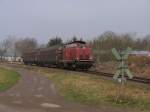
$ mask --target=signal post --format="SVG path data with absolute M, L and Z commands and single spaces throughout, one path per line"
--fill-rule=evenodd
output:
M 128 78 L 131 79 L 133 78 L 133 76 L 128 67 L 125 63 L 126 60 L 128 59 L 129 53 L 131 50 L 132 49 L 128 47 L 125 51 L 119 53 L 114 47 L 112 50 L 112 52 L 115 57 L 119 63 L 119 65 L 115 74 L 113 78 L 119 82 L 119 88 L 117 94 L 117 99 L 115 100 L 119 101 L 117 100 L 123 97 L 121 96 L 124 96 L 125 90 L 126 76 L 126 74 Z

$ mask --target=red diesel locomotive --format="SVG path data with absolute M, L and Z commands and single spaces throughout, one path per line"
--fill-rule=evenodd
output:
M 23 58 L 24 63 L 27 64 L 33 64 L 45 66 L 54 66 L 62 68 L 73 69 L 78 69 L 76 68 L 83 69 L 89 69 L 93 64 L 92 50 L 91 47 L 86 44 L 86 42 L 82 41 L 76 41 L 66 44 L 52 47 L 48 48 L 38 49 L 24 53 Z

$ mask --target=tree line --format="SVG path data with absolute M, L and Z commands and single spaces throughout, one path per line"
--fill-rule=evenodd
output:
M 128 33 L 120 34 L 109 31 L 105 32 L 96 38 L 95 38 L 91 41 L 92 49 L 93 47 L 93 52 L 96 62 L 100 62 L 111 61 L 115 58 L 112 55 L 111 50 L 112 48 L 116 48 L 119 51 L 125 50 L 127 47 L 131 47 L 134 50 L 139 51 L 143 50 L 146 51 L 150 51 L 150 35 L 149 35 L 142 37 L 137 37 L 137 35 L 133 33 Z
M 22 38 L 18 38 L 11 36 L 9 36 L 5 39 L 0 41 L 0 61 L 3 61 L 3 57 L 8 56 L 19 57 L 17 56 L 21 57 L 23 54 L 24 53 L 28 51 L 31 51 L 35 49 L 45 48 L 50 47 L 55 45 L 59 45 L 63 44 L 63 42 L 62 38 L 58 37 L 57 36 L 49 39 L 48 43 L 42 44 L 38 43 L 38 42 L 35 38 L 29 37 Z M 77 37 L 74 36 L 73 38 L 67 41 L 68 42 L 70 42 L 78 40 Z
M 108 31 L 106 32 L 105 32 L 99 36 L 90 40 L 88 42 L 91 46 L 93 50 L 94 57 L 96 62 L 100 62 L 111 61 L 113 60 L 113 57 L 111 51 L 112 48 L 115 48 L 120 51 L 126 49 L 127 47 L 131 47 L 134 50 L 143 50 L 150 51 L 150 35 L 145 36 L 141 37 L 138 38 L 136 34 L 132 33 L 128 33 L 120 34 L 114 32 Z M 24 38 L 15 38 L 11 36 L 9 36 L 9 37 L 5 39 L 0 41 L 0 60 L 2 60 L 2 57 L 6 55 L 17 56 L 22 56 L 23 53 L 34 49 L 41 48 L 50 47 L 55 45 L 59 45 L 64 43 L 62 38 L 57 36 L 49 39 L 50 40 L 46 43 L 41 45 L 38 42 L 35 38 L 28 37 Z M 75 36 L 66 42 L 65 43 L 74 41 L 79 40 L 84 40 L 81 38 L 79 38 Z
M 8 56 L 18 57 L 17 56 L 21 57 L 24 52 L 35 49 L 37 48 L 38 44 L 36 39 L 27 37 L 25 38 L 17 38 L 19 39 L 10 36 L 9 37 L 5 39 L 0 41 L 0 60 L 3 61 L 3 57 Z

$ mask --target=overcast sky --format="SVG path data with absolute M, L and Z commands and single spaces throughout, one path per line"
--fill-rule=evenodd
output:
M 107 31 L 112 31 L 120 33 L 131 32 L 136 32 L 140 35 L 150 34 L 150 0 L 0 0 L 0 38 L 3 39 L 7 37 L 7 35 L 14 35 L 19 37 L 23 37 L 27 36 L 31 37 L 35 37 L 42 42 L 46 42 L 49 38 L 57 35 L 63 37 L 65 40 L 75 35 L 81 37 L 85 39 L 90 39 L 101 34 L 102 32 Z

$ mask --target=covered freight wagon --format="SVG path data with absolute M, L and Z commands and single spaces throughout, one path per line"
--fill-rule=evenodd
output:
M 46 48 L 38 49 L 26 52 L 25 54 L 24 52 L 23 59 L 25 64 L 30 64 L 45 65 L 55 65 L 57 64 L 57 60 L 58 62 L 60 57 L 61 58 L 58 53 L 59 53 L 59 48 L 60 50 L 61 46 L 52 46 L 54 47 Z

